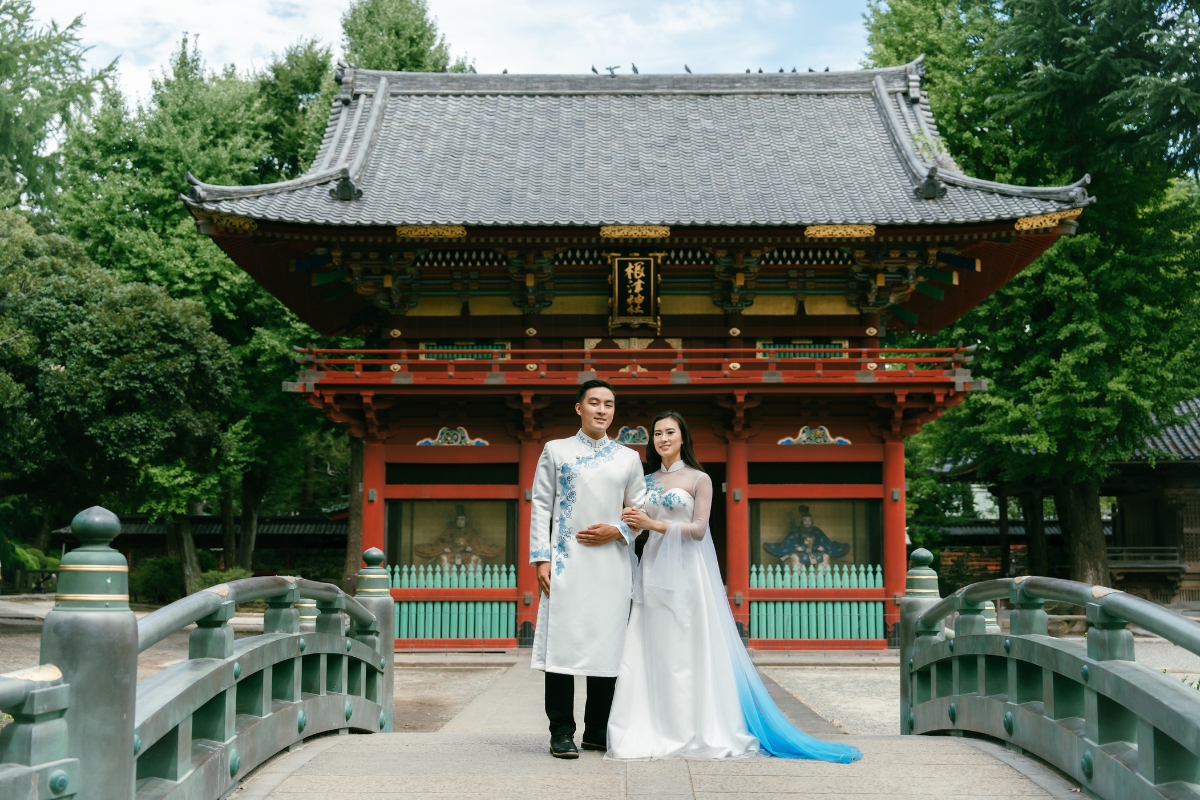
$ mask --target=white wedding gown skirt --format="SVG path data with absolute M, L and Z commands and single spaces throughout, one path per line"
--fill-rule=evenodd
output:
M 633 607 L 609 723 L 609 757 L 620 759 L 639 759 L 681 757 L 700 759 L 735 758 L 758 753 L 758 741 L 747 729 L 738 696 L 732 664 L 722 640 L 717 608 L 709 591 L 693 591 L 688 623 L 684 625 L 673 611 L 652 593 L 645 593 L 644 602 Z M 687 579 L 702 587 L 708 581 L 696 547 L 685 565 Z
M 770 698 L 738 634 L 726 596 L 708 526 L 712 487 L 708 475 L 679 463 L 647 476 L 647 514 L 669 524 L 666 534 L 651 532 L 639 564 L 635 568 L 634 599 L 608 726 L 608 758 L 631 760 L 678 757 L 697 759 L 740 758 L 761 752 L 776 756 L 848 763 L 863 757 L 860 751 L 846 744 L 820 741 L 802 732 L 787 720 Z

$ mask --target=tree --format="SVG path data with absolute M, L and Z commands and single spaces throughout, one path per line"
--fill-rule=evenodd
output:
M 48 145 L 76 115 L 88 109 L 98 88 L 113 74 L 112 64 L 97 73 L 88 74 L 82 65 L 86 50 L 81 43 L 82 18 L 78 17 L 62 29 L 52 22 L 42 29 L 35 28 L 33 21 L 34 8 L 31 0 L 0 0 L 0 207 L 12 207 L 20 202 L 35 209 L 53 205 L 59 181 L 60 153 Z
M 314 157 L 329 116 L 330 94 L 332 90 L 331 49 L 322 46 L 314 39 L 306 39 L 289 46 L 282 56 L 274 58 L 257 77 L 258 93 L 267 115 L 265 130 L 268 137 L 269 154 L 260 171 L 263 182 L 296 177 L 303 172 Z
M 1178 403 L 1198 392 L 1195 308 L 1200 299 L 1200 258 L 1194 241 L 1200 218 L 1196 194 L 1179 180 L 1179 159 L 1170 136 L 1155 128 L 1131 126 L 1129 94 L 1140 76 L 1164 76 L 1185 56 L 1149 43 L 1172 6 L 1135 0 L 1016 0 L 995 4 L 915 0 L 888 6 L 874 4 L 866 16 L 874 63 L 907 61 L 927 47 L 960 77 L 942 92 L 931 78 L 931 102 L 955 115 L 976 114 L 974 123 L 950 123 L 947 144 L 954 156 L 974 165 L 978 174 L 1025 184 L 1065 182 L 1090 171 L 1099 201 L 1082 216 L 1079 237 L 1062 240 L 1001 291 L 935 339 L 978 341 L 978 370 L 989 378 L 993 391 L 970 398 L 927 431 L 933 450 L 949 461 L 972 461 L 987 481 L 1029 480 L 1053 488 L 1071 553 L 1072 577 L 1102 584 L 1108 581 L 1097 486 L 1110 461 L 1128 456 Z M 953 59 L 969 59 L 953 69 Z
M 62 226 L 83 244 L 94 260 L 125 278 L 166 287 L 172 296 L 193 299 L 208 309 L 216 333 L 227 342 L 238 363 L 228 401 L 219 411 L 224 429 L 237 444 L 203 476 L 204 494 L 171 497 L 171 487 L 193 485 L 180 474 L 161 472 L 158 499 L 173 509 L 198 502 L 228 508 L 227 522 L 240 509 L 242 538 L 227 554 L 227 567 L 252 568 L 258 516 L 282 459 L 293 457 L 296 443 L 322 423 L 318 411 L 279 390 L 281 382 L 294 376 L 291 346 L 318 337 L 236 265 L 208 239 L 197 235 L 192 217 L 178 198 L 188 169 L 217 184 L 258 183 L 265 168 L 278 173 L 296 168 L 298 116 L 281 121 L 267 106 L 303 113 L 297 98 L 306 91 L 301 77 L 264 99 L 261 80 L 241 77 L 231 66 L 215 74 L 207 71 L 194 42 L 184 39 L 167 69 L 153 81 L 149 102 L 131 111 L 116 88 L 105 89 L 95 113 L 69 128 L 63 154 L 69 181 L 61 205 Z M 309 88 L 319 53 L 302 44 L 291 52 L 296 71 L 272 66 L 271 75 L 291 75 L 308 70 Z
M 423 72 L 465 72 L 470 68 L 464 57 L 451 62 L 450 50 L 443 35 L 439 35 L 435 19 L 431 17 L 425 0 L 355 0 L 342 18 L 344 55 L 348 62 L 365 69 Z
M 120 511 L 142 510 L 170 518 L 188 510 L 179 504 L 204 492 L 203 475 L 232 448 L 215 411 L 228 402 L 235 363 L 224 341 L 214 334 L 201 304 L 172 298 L 159 287 L 127 282 L 90 262 L 81 246 L 61 235 L 38 235 L 22 216 L 0 210 L 0 420 L 0 494 L 26 497 L 49 518 L 65 521 L 80 508 L 100 502 Z M 181 501 L 163 502 L 163 486 L 173 484 L 168 495 Z

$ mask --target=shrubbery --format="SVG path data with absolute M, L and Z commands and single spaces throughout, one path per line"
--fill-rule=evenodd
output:
M 166 557 L 144 559 L 129 576 L 130 592 L 132 596 L 145 602 L 162 603 L 169 603 L 183 596 L 184 588 L 182 565 L 178 558 Z

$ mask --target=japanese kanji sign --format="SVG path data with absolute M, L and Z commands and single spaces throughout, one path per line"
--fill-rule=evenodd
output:
M 658 264 L 662 254 L 650 254 L 645 256 L 608 254 L 608 258 L 612 266 L 611 282 L 612 290 L 610 321 L 610 330 L 623 326 L 635 327 L 648 326 L 657 330 L 659 326 L 658 307 Z

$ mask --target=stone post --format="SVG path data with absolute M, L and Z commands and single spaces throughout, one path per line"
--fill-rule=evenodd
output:
M 357 576 L 355 598 L 377 617 L 376 630 L 357 628 L 355 638 L 376 650 L 382 672 L 377 696 L 373 698 L 384 707 L 384 717 L 381 721 L 380 731 L 387 732 L 393 731 L 394 649 L 394 602 L 391 596 L 389 577 L 386 569 L 382 568 L 384 553 L 376 548 L 368 548 L 362 557 L 367 566 L 361 569 Z
M 60 671 L 54 665 L 44 665 L 0 676 L 0 684 L 26 680 L 32 688 L 20 703 L 2 704 L 4 711 L 12 715 L 13 720 L 0 731 L 0 763 L 10 767 L 0 779 L 0 796 L 25 797 L 69 796 L 80 791 L 79 765 L 77 760 L 68 758 L 68 728 L 64 718 L 71 688 L 62 684 Z
M 1044 601 L 1028 594 L 1021 586 L 1027 576 L 1020 576 L 1013 579 L 1013 585 L 1010 591 L 1009 601 L 1012 608 L 1010 619 L 1010 634 L 1014 636 L 1033 635 L 1048 635 L 1048 617 L 1044 609 Z
M 905 596 L 901 599 L 900 620 L 900 734 L 905 735 L 912 734 L 911 713 L 911 693 L 912 689 L 911 668 L 912 659 L 917 649 L 918 621 L 922 613 L 940 600 L 936 572 L 929 567 L 934 557 L 927 549 L 920 548 L 911 553 L 912 567 L 907 571 Z M 937 628 L 921 633 L 935 635 L 941 627 L 940 622 Z
M 137 621 L 128 604 L 128 566 L 124 557 L 108 545 L 120 532 L 120 522 L 114 513 L 97 506 L 78 513 L 70 527 L 82 546 L 66 554 L 60 566 L 55 608 L 44 618 L 40 662 L 57 666 L 70 690 L 70 700 L 65 714 L 69 732 L 68 755 L 79 758 L 84 783 L 76 797 L 80 800 L 130 800 L 134 794 L 135 759 L 134 732 L 138 646 Z
M 1128 630 L 1126 621 L 1110 615 L 1097 603 L 1088 602 L 1085 608 L 1086 618 L 1089 625 L 1086 641 L 1088 657 L 1096 661 L 1123 660 L 1136 661 L 1133 634 Z M 1093 587 L 1093 596 L 1101 597 L 1114 591 L 1105 587 Z

